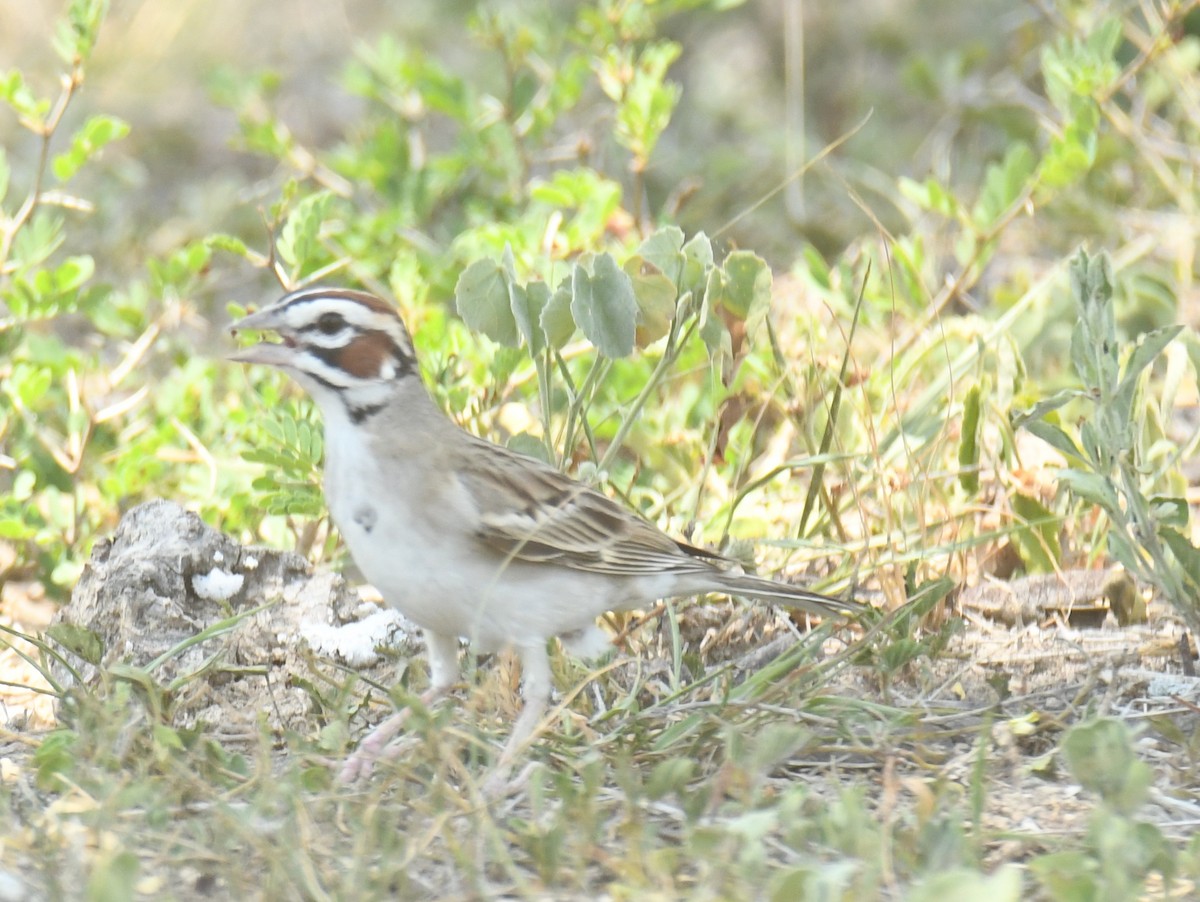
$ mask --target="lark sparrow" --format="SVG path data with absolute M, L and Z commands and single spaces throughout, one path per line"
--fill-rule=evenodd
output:
M 640 607 L 661 598 L 720 592 L 774 601 L 823 616 L 860 610 L 861 605 L 745 573 L 735 562 L 671 538 L 624 507 L 544 463 L 473 436 L 446 418 L 423 386 L 408 331 L 394 308 L 376 296 L 350 289 L 317 287 L 295 291 L 233 325 L 233 331 L 252 330 L 277 333 L 282 342 L 257 344 L 232 356 L 232 360 L 281 367 L 315 399 L 325 419 L 325 495 L 331 514 L 360 570 L 387 601 L 424 628 L 432 677 L 426 703 L 447 691 L 458 678 L 458 642 L 464 636 L 482 651 L 514 647 L 522 662 L 524 709 L 499 760 L 508 762 L 544 715 L 552 687 L 546 640 L 576 635 L 604 612 Z M 368 771 L 403 724 L 404 711 L 382 723 L 347 761 L 340 778 L 347 782 Z

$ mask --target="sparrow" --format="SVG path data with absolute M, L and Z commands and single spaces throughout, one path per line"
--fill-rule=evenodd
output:
M 447 417 L 424 387 L 410 335 L 396 309 L 378 296 L 348 288 L 306 286 L 233 323 L 231 330 L 273 333 L 280 339 L 243 348 L 230 359 L 282 369 L 312 397 L 323 415 L 325 440 L 324 493 L 331 517 L 362 574 L 390 604 L 422 627 L 429 660 L 430 688 L 421 696 L 426 705 L 447 692 L 459 678 L 459 640 L 467 639 L 477 651 L 516 650 L 522 666 L 524 706 L 496 767 L 511 763 L 544 714 L 553 688 L 547 645 L 551 637 L 584 642 L 596 634 L 595 619 L 606 612 L 640 608 L 664 598 L 721 592 L 776 603 L 824 617 L 860 612 L 864 605 L 750 574 L 729 558 L 672 538 L 624 506 L 545 463 L 470 434 Z M 402 727 L 407 711 L 399 711 L 381 723 L 346 761 L 339 778 L 346 783 L 370 771 Z

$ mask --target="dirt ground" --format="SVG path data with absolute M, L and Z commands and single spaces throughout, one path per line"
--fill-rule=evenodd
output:
M 1003 625 L 974 616 L 965 622 L 938 654 L 909 663 L 885 689 L 872 668 L 846 667 L 823 690 L 826 694 L 850 696 L 912 711 L 913 718 L 882 767 L 884 815 L 899 796 L 924 793 L 923 781 L 934 778 L 967 786 L 977 765 L 979 733 L 990 723 L 993 746 L 987 762 L 988 797 L 982 826 L 997 835 L 1011 831 L 1050 837 L 1081 833 L 1095 804 L 1070 780 L 1050 779 L 1056 768 L 1052 755 L 1065 729 L 1088 716 L 1107 715 L 1122 718 L 1138 732 L 1138 753 L 1153 767 L 1157 778 L 1149 811 L 1142 813 L 1169 836 L 1185 840 L 1200 823 L 1200 805 L 1193 801 L 1194 768 L 1185 746 L 1168 740 L 1156 725 L 1172 724 L 1189 736 L 1200 718 L 1200 679 L 1182 673 L 1180 649 L 1183 627 L 1170 613 L 1152 605 L 1149 623 L 1119 626 L 1110 617 L 1098 628 L 1073 626 L 1062 616 L 1026 625 Z M 54 726 L 54 699 L 40 675 L 20 654 L 36 655 L 35 648 L 8 635 L 0 653 L 0 712 L 4 719 L 0 754 L 12 767 L 31 753 L 38 735 Z M 683 633 L 705 649 L 707 659 L 741 659 L 750 663 L 780 635 L 780 616 L 754 608 L 714 605 L 689 608 L 680 621 Z M 34 635 L 45 630 L 57 608 L 31 584 L 8 584 L 0 601 L 0 625 Z M 821 767 L 813 786 L 829 786 L 829 772 Z M 843 766 L 839 772 L 848 779 L 855 769 Z M 996 848 L 997 861 L 1007 859 L 1002 848 Z

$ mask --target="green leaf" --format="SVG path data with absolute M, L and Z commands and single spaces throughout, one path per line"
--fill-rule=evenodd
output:
M 1120 506 L 1111 480 L 1099 474 L 1072 469 L 1058 470 L 1059 479 L 1064 482 L 1073 493 L 1082 499 L 1098 506 L 1110 513 L 1120 510 Z
M 331 197 L 330 192 L 318 192 L 302 199 L 290 212 L 282 228 L 277 244 L 278 255 L 298 274 L 310 268 L 311 260 L 318 246 L 318 238 Z
M 1071 458 L 1081 458 L 1082 454 L 1074 440 L 1063 430 L 1058 426 L 1042 420 L 1030 420 L 1024 424 L 1024 428 L 1032 434 L 1046 442 L 1065 455 Z
M 513 281 L 509 281 L 509 291 L 511 308 L 518 330 L 525 341 L 531 356 L 538 355 L 546 348 L 546 335 L 541 323 L 542 314 L 550 299 L 550 290 L 544 282 L 534 281 L 523 287 Z
M 538 207 L 549 206 L 565 214 L 561 221 L 561 234 L 558 240 L 565 243 L 565 249 L 574 250 L 597 246 L 603 242 L 605 233 L 614 213 L 620 208 L 621 186 L 592 170 L 580 167 L 572 170 L 557 170 L 549 182 L 534 181 L 530 187 L 530 197 Z
M 1182 324 L 1154 330 L 1143 335 L 1126 362 L 1113 400 L 1114 414 L 1119 421 L 1127 421 L 1131 419 L 1136 391 L 1140 374 L 1158 358 L 1168 344 L 1175 339 L 1183 329 Z
M 306 463 L 314 463 L 320 460 L 321 456 L 322 444 L 320 434 L 309 422 L 302 422 L 298 424 L 296 445 L 302 460 Z
M 73 136 L 70 148 L 66 151 L 55 156 L 52 162 L 52 170 L 56 178 L 61 182 L 67 182 L 89 160 L 98 154 L 107 144 L 124 137 L 129 133 L 129 125 L 119 118 L 105 115 L 98 115 L 90 118 Z
M 10 261 L 15 268 L 28 270 L 41 264 L 62 245 L 65 239 L 62 216 L 48 213 L 42 207 L 17 234 L 13 247 Z
M 1028 410 L 1013 415 L 1011 421 L 1014 428 L 1028 428 L 1030 422 L 1041 420 L 1045 418 L 1054 411 L 1081 397 L 1082 393 L 1078 390 L 1068 389 L 1059 391 L 1047 398 L 1040 400 Z
M 686 757 L 676 757 L 663 760 L 654 766 L 646 780 L 646 794 L 648 799 L 653 800 L 664 798 L 670 794 L 684 791 L 696 772 L 696 761 Z
M 6 393 L 15 394 L 26 408 L 39 409 L 54 380 L 55 373 L 48 367 L 37 367 L 26 364 L 16 364 L 3 386 Z
M 1106 266 L 1103 259 L 1090 256 L 1084 248 L 1080 247 L 1069 263 L 1070 286 L 1073 296 L 1082 307 L 1092 303 L 1109 299 L 1112 294 L 1112 285 L 1111 264 Z
M 526 432 L 514 434 L 505 444 L 509 449 L 544 462 L 553 464 L 545 442 L 538 438 Z
M 940 214 L 948 219 L 957 219 L 959 211 L 959 206 L 956 198 L 936 179 L 931 176 L 924 182 L 917 182 L 904 176 L 899 179 L 898 186 L 901 194 L 911 200 L 923 209 Z
M 1119 18 L 1114 16 L 1103 20 L 1086 39 L 1086 45 L 1096 62 L 1111 75 L 1115 75 L 1118 70 L 1116 66 L 1104 66 L 1115 62 L 1114 58 L 1122 38 L 1122 24 Z M 1103 82 L 1100 87 L 1108 87 L 1107 82 Z
M 815 286 L 823 291 L 830 291 L 832 287 L 832 275 L 829 266 L 816 248 L 811 245 L 805 245 L 801 251 L 802 267 L 799 271 L 801 275 L 807 278 Z
M 1071 260 L 1069 270 L 1072 293 L 1080 307 L 1085 311 L 1104 311 L 1111 308 L 1115 287 L 1114 271 L 1109 256 L 1105 253 L 1090 256 L 1081 248 Z M 1093 313 L 1087 320 L 1099 328 L 1093 328 L 1094 335 L 1106 339 L 1114 336 L 1115 332 L 1106 318 L 1097 318 Z
M 58 22 L 53 43 L 56 51 L 62 60 L 69 65 L 74 66 L 87 60 L 90 56 L 98 35 L 100 27 L 108 8 L 108 0 L 70 0 L 65 18 Z
M 1089 255 L 1082 248 L 1072 259 L 1069 267 L 1072 292 L 1079 312 L 1079 318 L 1071 339 L 1071 359 L 1081 380 L 1087 388 L 1107 396 L 1115 392 L 1118 378 L 1118 352 L 1113 301 L 1114 281 L 1112 266 L 1107 254 Z
M 1041 855 L 1031 861 L 1029 865 L 1030 871 L 1049 893 L 1048 898 L 1065 902 L 1089 902 L 1102 897 L 1098 863 L 1094 857 L 1082 851 L 1072 850 Z
M 11 516 L 0 517 L 0 538 L 12 540 L 21 540 L 33 538 L 37 533 L 36 527 L 18 518 Z
M 282 422 L 277 417 L 270 417 L 261 421 L 260 424 L 264 431 L 273 439 L 277 442 L 282 443 L 285 441 Z
M 1058 537 L 1059 518 L 1038 501 L 1030 496 L 1015 494 L 1011 499 L 1014 512 L 1020 519 L 1012 536 L 1028 571 L 1032 573 L 1054 572 L 1063 555 Z
M 635 255 L 625 262 L 624 270 L 630 276 L 638 308 L 636 340 L 639 347 L 645 347 L 668 333 L 676 311 L 676 283 L 646 259 Z
M 714 254 L 711 242 L 704 232 L 699 232 L 682 247 L 684 261 L 680 281 L 680 294 L 691 292 L 697 302 L 703 301 L 703 293 L 708 283 L 710 272 L 714 265 Z
M 919 882 L 906 896 L 909 902 L 945 902 L 950 899 L 966 902 L 1018 902 L 1023 898 L 1021 873 L 1016 866 L 1006 865 L 990 875 L 960 867 L 952 868 L 933 875 Z
M 516 269 L 515 256 L 510 242 L 506 242 L 501 255 L 501 264 L 508 280 L 511 282 L 516 282 Z
M 204 239 L 205 245 L 211 249 L 224 251 L 251 261 L 256 261 L 259 255 L 249 249 L 243 240 L 232 235 L 221 233 L 208 234 Z
M 1157 524 L 1179 527 L 1186 527 L 1189 520 L 1189 506 L 1186 498 L 1175 496 L 1156 494 L 1147 499 L 1151 514 Z
M 99 634 L 83 626 L 63 621 L 50 625 L 45 632 L 48 637 L 93 666 L 100 666 L 104 655 L 104 644 Z
M 979 438 L 981 426 L 981 386 L 977 383 L 969 389 L 964 401 L 961 434 L 961 440 L 958 451 L 958 462 L 960 467 L 959 480 L 964 490 L 973 495 L 979 488 L 979 464 L 980 460 L 979 445 Z
M 988 166 L 985 173 L 983 188 L 971 216 L 979 229 L 985 231 L 993 226 L 1010 207 L 1024 192 L 1036 166 L 1036 157 L 1028 145 L 1018 142 L 1010 146 L 1002 162 Z
M 1135 545 L 1128 533 L 1113 529 L 1107 533 L 1106 540 L 1110 557 L 1131 573 L 1144 573 L 1146 569 L 1145 550 L 1139 545 Z
M 560 284 L 541 311 L 540 322 L 550 346 L 557 350 L 565 346 L 575 332 L 576 324 L 571 311 L 572 298 L 571 285 L 572 278 L 568 275 Z
M 68 294 L 76 291 L 86 282 L 90 280 L 95 270 L 95 266 L 93 258 L 87 255 L 70 257 L 55 269 L 53 278 L 55 291 L 60 294 Z
M 1073 727 L 1067 734 L 1062 745 L 1063 755 L 1072 774 L 1085 788 L 1098 794 L 1121 813 L 1132 814 L 1144 801 L 1153 776 L 1149 767 L 1137 758 L 1131 733 L 1127 725 L 1119 719 L 1105 717 Z
M 1158 531 L 1160 536 L 1178 562 L 1183 572 L 1192 585 L 1192 592 L 1197 593 L 1200 589 L 1200 550 L 1195 547 L 1187 537 L 1177 530 L 1163 525 Z M 1193 598 L 1199 597 L 1193 593 Z
M 641 242 L 634 254 L 653 265 L 664 276 L 671 281 L 673 287 L 679 286 L 683 272 L 685 260 L 683 253 L 684 233 L 674 225 L 661 228 Z M 628 260 L 625 269 L 629 270 Z
M 10 487 L 10 495 L 12 499 L 21 502 L 26 502 L 32 499 L 38 483 L 37 474 L 30 470 L 19 470 L 13 478 Z
M 6 102 L 26 125 L 40 124 L 50 108 L 50 101 L 37 99 L 29 89 L 20 71 L 14 69 L 0 76 L 0 98 Z
M 1098 145 L 1100 114 L 1099 106 L 1091 99 L 1076 101 L 1076 115 L 1060 132 L 1052 138 L 1040 165 L 1037 179 L 1041 185 L 1049 189 L 1061 189 L 1074 184 L 1089 172 L 1095 163 Z
M 702 295 L 703 299 L 701 309 L 699 333 L 711 356 L 723 354 L 732 355 L 732 340 L 728 330 L 719 313 L 719 300 L 723 290 L 724 274 L 720 269 L 713 268 L 708 271 L 708 279 Z
M 765 314 L 769 308 L 772 284 L 772 275 L 769 267 L 763 259 L 751 251 L 740 250 L 730 253 L 726 258 L 722 267 L 724 277 L 721 281 L 718 303 L 740 320 L 747 321 Z
M 638 310 L 631 280 L 618 266 L 610 254 L 606 253 L 594 258 L 592 273 L 577 263 L 573 273 L 571 311 L 576 322 L 593 345 L 606 357 L 617 358 L 628 356 L 633 351 Z
M 510 347 L 519 346 L 520 335 L 509 290 L 509 279 L 505 268 L 499 263 L 490 259 L 480 259 L 469 265 L 460 275 L 455 287 L 456 306 L 459 314 L 471 329 L 482 333 L 498 343 Z
M 1084 452 L 1085 461 L 1096 471 L 1106 475 L 1112 473 L 1120 457 L 1132 449 L 1134 440 L 1133 425 L 1130 421 L 1117 419 L 1111 404 L 1100 404 L 1091 417 L 1080 421 L 1079 434 L 1080 445 Z
M 262 463 L 270 467 L 285 468 L 292 464 L 292 459 L 281 451 L 272 451 L 263 447 L 253 447 L 241 453 L 241 460 L 253 463 Z M 272 481 L 269 485 L 274 486 L 276 482 Z
M 185 746 L 178 731 L 164 724 L 155 724 L 152 730 L 154 742 L 162 751 L 183 751 Z
M 1121 21 L 1113 16 L 1102 21 L 1084 41 L 1076 36 L 1062 36 L 1053 45 L 1044 47 L 1042 53 L 1042 73 L 1048 98 L 1060 113 L 1068 116 L 1081 100 L 1091 101 L 1095 97 L 1108 91 L 1113 81 L 1120 73 L 1120 64 L 1114 57 L 1121 38 Z
M 123 902 L 138 897 L 136 889 L 140 864 L 138 858 L 133 852 L 127 851 L 104 850 L 95 855 L 89 866 L 86 892 L 84 896 L 90 902 Z
M 37 785 L 44 789 L 60 790 L 61 786 L 56 778 L 60 775 L 69 775 L 74 768 L 76 757 L 74 748 L 78 740 L 77 734 L 70 730 L 61 729 L 51 732 L 41 740 L 33 754 L 33 759 L 37 769 Z
M 602 89 L 617 104 L 614 134 L 617 141 L 632 152 L 634 167 L 645 168 L 681 94 L 678 85 L 666 81 L 666 71 L 682 51 L 680 45 L 666 40 L 644 45 L 639 57 L 635 61 L 629 48 L 610 46 L 605 54 L 597 59 L 594 65 Z
M 764 774 L 772 772 L 784 762 L 795 756 L 807 745 L 814 741 L 813 728 L 802 724 L 777 723 L 764 725 L 756 731 L 745 756 L 740 763 L 752 772 Z

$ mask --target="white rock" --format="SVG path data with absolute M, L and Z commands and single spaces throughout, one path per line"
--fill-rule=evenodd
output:
M 397 611 L 387 608 L 376 610 L 363 619 L 338 626 L 321 623 L 301 623 L 300 635 L 317 653 L 338 659 L 350 666 L 364 666 L 372 664 L 379 658 L 376 648 L 397 645 L 397 632 L 406 637 L 412 630 L 412 624 Z
M 241 589 L 244 582 L 244 576 L 240 574 L 232 574 L 218 568 L 214 568 L 206 574 L 196 575 L 192 578 L 192 588 L 200 598 L 211 601 L 226 601 L 234 595 Z

